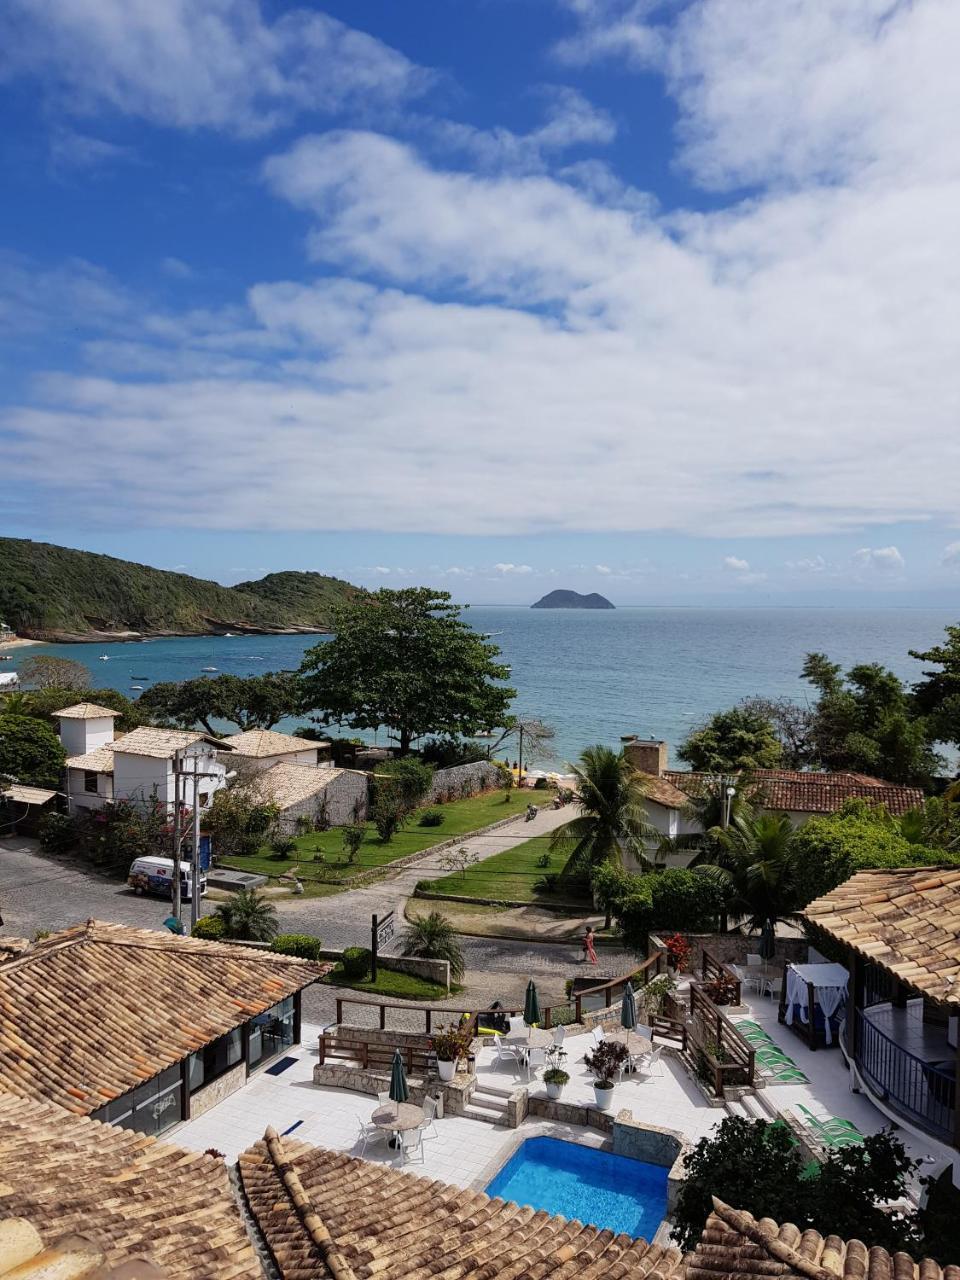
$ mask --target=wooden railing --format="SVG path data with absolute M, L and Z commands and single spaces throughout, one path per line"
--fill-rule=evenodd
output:
M 397 1049 L 401 1054 L 408 1074 L 424 1075 L 428 1072 L 432 1055 L 425 1049 L 404 1045 L 369 1044 L 365 1041 L 325 1032 L 319 1038 L 319 1065 L 332 1061 L 357 1062 L 362 1069 L 381 1069 L 389 1072 Z
M 733 985 L 735 989 L 735 999 L 731 1002 L 739 1006 L 742 997 L 741 984 L 740 978 L 732 968 L 716 958 L 704 948 L 702 954 L 701 974 L 703 982 L 709 982 L 723 980 Z
M 695 1070 L 709 1078 L 705 1082 L 711 1084 L 717 1097 L 723 1098 L 726 1086 L 753 1086 L 755 1070 L 755 1055 L 754 1050 L 723 1011 L 714 1004 L 699 982 L 691 982 L 690 987 L 690 1024 L 688 1030 L 688 1039 Z

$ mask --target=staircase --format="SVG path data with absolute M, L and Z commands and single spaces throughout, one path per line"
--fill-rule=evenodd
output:
M 477 1085 L 465 1107 L 463 1113 L 466 1117 L 488 1123 L 505 1125 L 507 1121 L 507 1102 L 513 1090 L 493 1085 Z
M 725 1099 L 725 1109 L 729 1115 L 733 1115 L 750 1120 L 762 1120 L 770 1122 L 779 1118 L 779 1112 L 775 1105 L 767 1096 L 767 1090 L 763 1090 L 753 1093 L 747 1093 L 738 1099 L 730 1098 Z

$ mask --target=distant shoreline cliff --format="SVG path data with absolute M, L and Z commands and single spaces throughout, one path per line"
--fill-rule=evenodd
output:
M 558 589 L 551 591 L 529 607 L 536 609 L 615 609 L 615 605 L 598 593 L 581 594 L 571 590 Z

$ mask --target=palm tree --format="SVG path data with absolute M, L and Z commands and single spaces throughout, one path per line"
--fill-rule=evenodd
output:
M 240 889 L 228 900 L 217 905 L 215 914 L 223 921 L 223 937 L 237 940 L 269 942 L 278 934 L 278 915 L 275 907 L 255 889 Z
M 644 803 L 647 793 L 641 776 L 623 754 L 599 744 L 584 750 L 577 765 L 573 766 L 580 815 L 554 832 L 550 846 L 551 850 L 573 846 L 560 876 L 586 872 L 605 862 L 622 865 L 624 851 L 630 852 L 643 868 L 651 866 L 645 841 L 657 839 L 659 833 L 648 823 Z M 610 927 L 611 911 L 609 903 L 606 912 L 606 928 Z
M 0 715 L 27 715 L 29 708 L 29 700 L 25 692 L 17 692 L 6 693 L 0 701 Z
M 458 937 L 450 921 L 437 909 L 426 915 L 413 919 L 402 935 L 402 956 L 448 961 L 451 980 L 461 982 L 465 971 L 465 962 Z
M 761 929 L 768 924 L 775 927 L 777 921 L 794 919 L 799 909 L 793 849 L 794 828 L 788 816 L 766 813 L 758 816 L 739 816 L 728 829 L 716 831 L 716 848 L 711 863 L 702 863 L 695 869 L 701 874 L 710 876 L 724 891 L 728 914 L 746 918 L 750 930 Z

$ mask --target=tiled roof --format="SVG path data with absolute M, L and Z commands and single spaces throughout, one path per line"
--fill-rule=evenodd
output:
M 272 953 L 90 920 L 87 924 L 56 932 L 0 965 L 0 1088 L 24 1097 L 52 1101 L 77 1114 L 86 1115 L 323 975 L 331 967 Z
M 651 800 L 665 807 L 679 810 L 688 803 L 688 795 L 665 776 L 659 776 L 638 770 L 646 796 Z
M 904 982 L 934 1000 L 960 1004 L 960 868 L 932 868 L 869 869 L 858 873 L 826 895 L 810 903 L 802 913 L 812 923 L 894 974 Z
M 0 793 L 5 797 L 16 802 L 29 805 L 41 805 L 56 797 L 57 791 L 17 784 L 12 784 Z
M 114 718 L 119 717 L 121 713 L 98 704 L 87 702 L 77 703 L 52 713 L 56 718 L 77 719 L 90 719 L 110 717 Z
M 252 784 L 263 799 L 284 809 L 308 799 L 322 791 L 345 771 L 340 769 L 319 767 L 314 765 L 279 762 L 252 779 Z
M 922 805 L 924 797 L 920 789 L 890 783 L 858 773 L 775 770 L 755 770 L 749 774 L 762 798 L 764 807 L 771 810 L 829 814 L 838 811 L 848 799 L 863 799 L 874 805 L 883 804 L 892 815 L 900 816 L 909 809 Z M 694 796 L 714 781 L 714 776 L 703 772 L 666 770 L 662 776 L 688 796 Z
M 287 1139 L 268 1129 L 265 1139 L 240 1156 L 240 1172 L 247 1200 L 284 1280 L 311 1280 L 325 1276 L 343 1280 L 376 1276 L 380 1280 L 420 1280 L 443 1275 L 478 1278 L 576 1276 L 576 1280 L 622 1280 L 681 1276 L 681 1252 L 500 1200 Z
M 250 730 L 225 737 L 223 741 L 230 745 L 239 756 L 254 758 L 260 758 L 284 754 L 292 754 L 310 750 L 316 750 L 322 744 L 316 741 L 268 730 Z
M 197 731 L 172 729 L 142 726 L 115 740 L 108 748 L 122 753 L 164 759 L 172 758 L 175 753 L 199 742 L 205 742 L 228 751 L 230 747 L 218 739 Z
M 222 1160 L 177 1148 L 142 1134 L 72 1116 L 50 1104 L 30 1102 L 0 1092 L 0 1218 L 25 1218 L 48 1245 L 67 1234 L 80 1233 L 87 1240 L 90 1253 L 112 1268 L 132 1257 L 149 1258 L 169 1280 L 252 1280 L 264 1273 L 247 1237 Z M 63 1271 L 55 1275 L 86 1276 L 87 1271 Z M 29 1244 L 29 1234 L 21 1229 L 17 1234 Z M 6 1274 L 0 1249 L 0 1277 Z
M 857 1240 L 845 1241 L 834 1235 L 824 1237 L 810 1229 L 802 1231 L 792 1224 L 779 1225 L 769 1219 L 756 1220 L 748 1213 L 733 1209 L 714 1198 L 714 1208 L 695 1251 L 686 1258 L 686 1280 L 748 1280 L 751 1276 L 769 1280 L 782 1276 L 799 1280 L 925 1280 L 954 1280 L 959 1271 L 955 1265 L 942 1269 L 935 1261 L 926 1259 L 917 1264 L 911 1256 L 901 1252 L 892 1255 L 880 1247 L 869 1247 Z
M 112 746 L 101 746 L 79 756 L 68 757 L 65 762 L 67 767 L 102 773 L 113 773 L 114 769 L 113 751 Z

